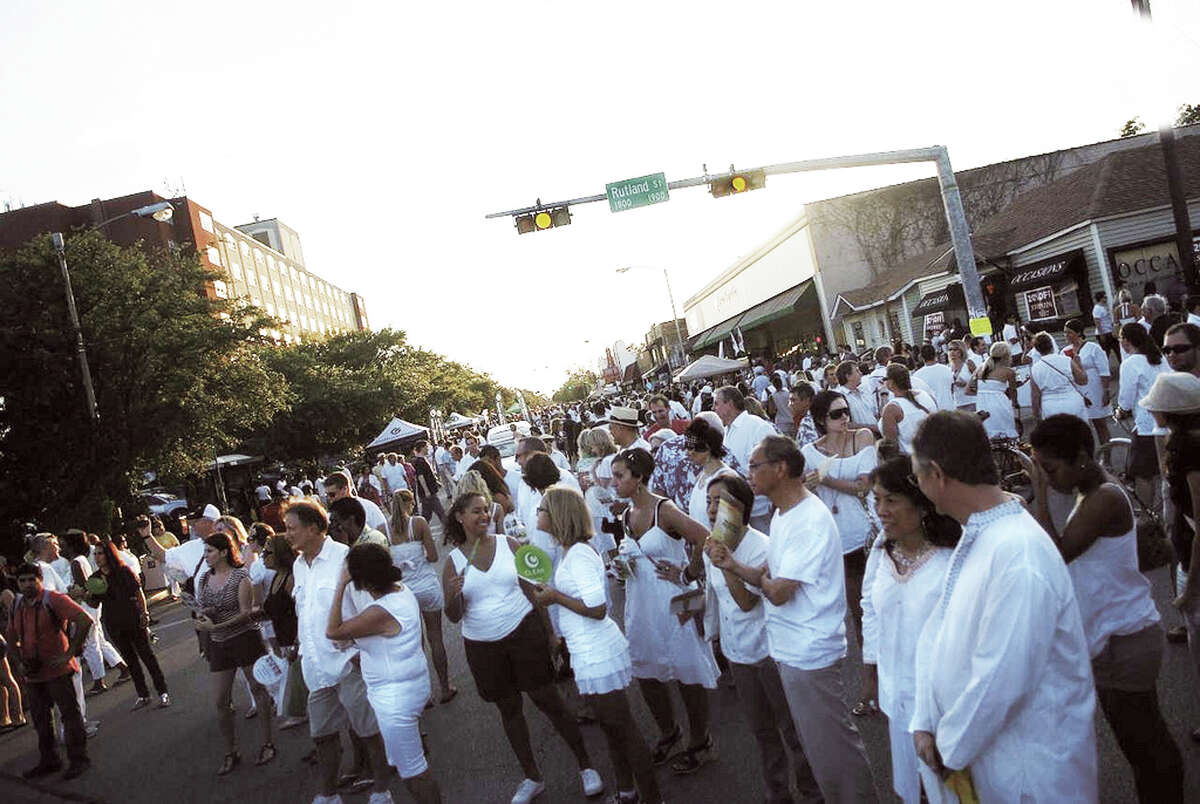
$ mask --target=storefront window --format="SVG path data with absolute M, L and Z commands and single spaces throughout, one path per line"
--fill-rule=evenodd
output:
M 853 335 L 855 343 L 855 347 L 858 349 L 864 348 L 866 345 L 864 334 L 864 330 L 862 320 L 852 322 Z

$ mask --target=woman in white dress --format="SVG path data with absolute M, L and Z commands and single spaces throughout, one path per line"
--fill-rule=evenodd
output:
M 696 465 L 696 480 L 689 498 L 688 515 L 692 519 L 702 523 L 707 521 L 707 490 L 708 482 L 719 473 L 729 469 L 723 459 L 728 452 L 723 445 L 724 430 L 718 417 L 715 424 L 709 417 L 710 413 L 715 418 L 711 411 L 702 413 L 692 420 L 684 434 L 689 459 Z
M 975 409 L 982 421 L 989 439 L 1018 437 L 1017 418 L 1014 414 L 1017 391 L 1016 386 L 1016 376 L 1011 366 L 1011 351 L 1008 343 L 998 342 L 991 345 L 988 357 L 978 369 L 968 390 L 968 394 L 973 394 L 976 400 Z
M 329 639 L 355 642 L 360 652 L 361 669 L 369 703 L 377 718 L 389 765 L 396 768 L 410 794 L 420 804 L 433 804 L 442 800 L 438 783 L 431 773 L 421 742 L 419 719 L 430 694 L 430 680 L 421 643 L 421 615 L 416 596 L 400 579 L 401 571 L 392 562 L 388 550 L 375 543 L 361 543 L 351 548 L 331 605 L 326 635 Z M 368 592 L 373 601 L 351 619 L 343 621 L 343 602 L 347 585 L 352 582 L 357 590 Z
M 1040 357 L 1031 368 L 1033 418 L 1035 422 L 1059 413 L 1069 413 L 1087 421 L 1087 409 L 1083 389 L 1087 382 L 1087 375 L 1076 356 L 1054 353 L 1055 345 L 1052 336 L 1046 332 L 1039 332 L 1034 339 L 1034 347 Z
M 911 375 L 905 365 L 893 363 L 886 368 L 886 383 L 890 396 L 890 401 L 882 407 L 879 425 L 880 431 L 884 437 L 896 442 L 904 454 L 911 454 L 911 444 L 920 422 L 937 410 L 937 403 L 930 394 L 922 390 L 913 390 Z
M 893 789 L 905 804 L 919 803 L 923 784 L 930 804 L 942 802 L 942 787 L 931 770 L 918 760 L 909 726 L 915 703 L 915 653 L 921 630 L 939 598 L 954 547 L 962 531 L 956 521 L 939 513 L 913 480 L 910 459 L 901 456 L 881 463 L 871 476 L 876 509 L 884 529 L 870 551 L 863 590 L 864 666 L 862 698 L 877 698 L 889 721 Z
M 537 508 L 537 529 L 549 533 L 564 551 L 550 586 L 537 585 L 532 592 L 536 604 L 543 607 L 558 606 L 557 625 L 568 647 L 575 683 L 605 735 L 617 780 L 616 804 L 639 801 L 654 804 L 663 800 L 656 781 L 650 753 L 634 719 L 626 691 L 632 679 L 632 667 L 627 640 L 615 622 L 608 615 L 605 563 L 591 545 L 591 517 L 583 497 L 576 490 L 554 486 L 544 493 Z
M 951 341 L 948 348 L 949 364 L 952 374 L 952 391 L 956 408 L 960 410 L 974 411 L 976 399 L 968 395 L 968 388 L 977 367 L 974 361 L 967 358 L 967 351 L 965 345 L 960 341 Z
M 1070 319 L 1063 330 L 1069 345 L 1062 351 L 1076 358 L 1087 375 L 1087 383 L 1083 394 L 1090 402 L 1086 407 L 1087 418 L 1095 430 L 1100 444 L 1107 442 L 1110 437 L 1107 421 L 1111 414 L 1111 400 L 1109 386 L 1111 372 L 1107 354 L 1098 343 L 1086 340 L 1084 322 L 1079 319 Z
M 442 628 L 443 590 L 434 568 L 439 558 L 428 521 L 423 516 L 414 516 L 415 498 L 409 489 L 401 489 L 394 494 L 390 552 L 394 565 L 401 571 L 404 584 L 417 598 L 434 668 L 439 680 L 441 691 L 438 702 L 447 704 L 457 693 L 457 689 L 450 685 L 447 660 Z
M 715 744 L 709 730 L 710 715 L 707 690 L 716 688 L 718 670 L 710 645 L 703 640 L 693 617 L 682 621 L 671 610 L 671 599 L 695 586 L 693 580 L 703 576 L 703 546 L 708 536 L 708 529 L 679 510 L 670 500 L 651 494 L 646 485 L 654 469 L 654 460 L 646 449 L 637 448 L 621 451 L 613 461 L 613 479 L 617 495 L 632 502 L 625 515 L 626 536 L 619 547 L 630 572 L 626 582 L 625 624 L 635 679 L 662 735 L 651 753 L 656 766 L 669 760 L 682 739 L 682 731 L 675 718 L 668 683 L 677 682 L 688 718 L 690 738 L 687 748 L 671 768 L 679 773 L 691 772 L 715 758 Z M 693 547 L 690 563 L 684 545 L 685 539 Z
M 802 448 L 807 472 L 805 478 L 806 485 L 825 503 L 833 515 L 841 538 L 847 603 L 855 625 L 858 641 L 862 643 L 862 586 L 867 556 L 864 549 L 873 526 L 866 505 L 869 475 L 876 465 L 877 459 L 873 436 L 868 429 L 849 430 L 850 414 L 848 402 L 840 392 L 822 391 L 815 395 L 810 410 L 815 425 L 821 436 L 817 441 Z M 870 714 L 872 707 L 869 702 L 861 701 L 855 714 Z

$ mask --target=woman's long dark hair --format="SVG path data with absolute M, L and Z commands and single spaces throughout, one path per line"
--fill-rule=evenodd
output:
M 1196 515 L 1187 478 L 1189 472 L 1200 471 L 1200 413 L 1160 413 L 1168 430 L 1165 448 L 1166 477 L 1168 482 L 1170 497 L 1180 511 L 1191 516 Z
M 1162 361 L 1161 351 L 1145 328 L 1137 322 L 1131 322 L 1122 326 L 1120 330 L 1120 337 L 1130 343 L 1134 348 L 1135 352 L 1144 355 L 1151 365 L 1159 365 Z
M 943 547 L 955 547 L 961 536 L 961 525 L 951 517 L 938 513 L 933 503 L 922 492 L 912 474 L 911 460 L 906 455 L 882 461 L 870 474 L 870 483 L 881 485 L 886 491 L 906 496 L 922 513 L 921 522 L 925 537 L 933 545 Z M 890 549 L 891 541 L 886 539 L 883 547 Z

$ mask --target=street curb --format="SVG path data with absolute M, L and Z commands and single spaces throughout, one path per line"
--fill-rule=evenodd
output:
M 3 772 L 0 772 L 0 784 L 9 782 L 38 792 L 44 796 L 51 797 L 57 801 L 80 802 L 84 804 L 105 804 L 103 799 L 67 791 L 56 790 L 42 784 L 27 780 L 20 776 Z

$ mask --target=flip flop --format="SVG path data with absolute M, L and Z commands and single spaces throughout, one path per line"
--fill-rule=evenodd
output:
M 441 697 L 438 702 L 440 704 L 444 704 L 448 703 L 455 698 L 458 693 L 458 689 L 454 687 L 450 687 L 448 693 Z

